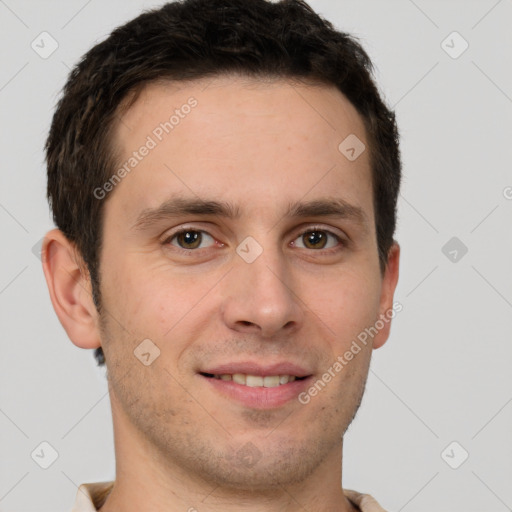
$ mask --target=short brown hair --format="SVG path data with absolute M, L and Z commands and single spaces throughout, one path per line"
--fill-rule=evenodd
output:
M 89 271 L 95 305 L 100 312 L 100 259 L 104 202 L 93 194 L 93 190 L 105 183 L 114 173 L 116 164 L 111 145 L 111 135 L 124 100 L 139 91 L 147 84 L 159 80 L 181 81 L 232 73 L 257 78 L 292 78 L 336 86 L 354 106 L 364 121 L 371 158 L 374 208 L 380 266 L 384 271 L 395 231 L 397 198 L 401 179 L 401 168 L 397 128 L 394 113 L 385 106 L 372 77 L 372 64 L 367 54 L 354 37 L 339 31 L 317 14 L 302 0 L 182 0 L 166 4 L 159 9 L 146 12 L 116 30 L 104 41 L 92 48 L 71 72 L 55 112 L 46 144 L 48 179 L 47 194 L 56 225 L 76 247 Z M 100 365 L 104 362 L 101 348 L 95 352 Z

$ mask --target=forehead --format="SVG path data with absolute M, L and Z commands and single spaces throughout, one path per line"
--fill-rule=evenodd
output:
M 171 121 L 173 135 L 195 132 L 199 133 L 211 123 L 216 123 L 217 131 L 224 132 L 243 122 L 266 124 L 267 132 L 287 128 L 280 136 L 314 135 L 322 133 L 328 136 L 338 132 L 337 136 L 342 136 L 344 131 L 353 130 L 365 137 L 363 120 L 349 100 L 334 86 L 316 83 L 306 83 L 291 79 L 275 78 L 253 78 L 241 76 L 221 75 L 215 77 L 189 81 L 159 81 L 145 85 L 134 95 L 130 95 L 122 102 L 121 113 L 114 131 L 117 143 L 130 138 L 140 132 L 147 133 L 151 128 L 156 129 L 154 122 L 161 123 Z M 303 122 L 292 127 L 286 124 L 299 119 Z M 191 109 L 186 106 L 192 103 L 198 103 Z M 187 123 L 180 122 L 187 117 Z M 191 110 L 195 115 L 188 116 Z M 172 121 L 173 114 L 178 117 Z
M 283 79 L 266 81 L 228 76 L 187 82 L 150 84 L 143 89 L 133 103 L 120 117 L 114 132 L 118 169 L 124 166 L 123 178 L 112 193 L 112 202 L 120 202 L 132 220 L 143 208 L 155 207 L 172 195 L 210 199 L 216 197 L 240 206 L 242 213 L 251 214 L 250 210 L 288 205 L 303 197 L 313 201 L 316 197 L 335 196 L 352 203 L 357 202 L 372 218 L 373 213 L 369 151 L 364 150 L 356 160 L 347 158 L 344 141 L 366 144 L 366 134 L 363 122 L 353 105 L 334 87 L 323 85 L 307 85 Z

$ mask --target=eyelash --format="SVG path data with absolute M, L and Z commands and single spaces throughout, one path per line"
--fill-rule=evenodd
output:
M 348 241 L 330 230 L 320 226 L 311 226 L 299 233 L 293 240 L 294 241 L 298 238 L 310 232 L 320 231 L 335 238 L 338 243 L 337 246 L 326 249 L 310 249 L 308 250 L 318 254 L 332 254 L 341 250 L 347 246 Z M 194 232 L 205 234 L 211 237 L 216 242 L 215 238 L 205 230 L 189 227 L 184 227 L 166 237 L 163 241 L 161 245 L 172 245 L 173 249 L 181 253 L 188 254 L 195 252 L 199 252 L 210 249 L 211 247 L 192 249 L 185 249 L 171 243 L 176 237 L 183 233 Z M 300 247 L 299 249 L 308 249 Z

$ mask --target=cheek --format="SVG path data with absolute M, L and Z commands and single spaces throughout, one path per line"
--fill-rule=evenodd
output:
M 191 312 L 198 306 L 207 290 L 213 287 L 216 282 L 214 278 L 211 284 L 204 275 L 172 272 L 168 263 L 160 262 L 153 264 L 136 256 L 132 258 L 126 258 L 124 262 L 120 263 L 108 273 L 108 278 L 104 278 L 105 302 L 114 317 L 119 320 L 126 329 L 135 335 L 150 338 L 156 342 L 171 337 L 175 340 L 175 335 L 191 316 Z
M 334 278 L 317 285 L 314 291 L 309 294 L 310 298 L 307 303 L 312 305 L 312 309 L 336 335 L 336 339 L 348 342 L 366 327 L 373 324 L 378 315 L 380 299 L 380 278 L 368 269 L 364 271 L 344 271 Z

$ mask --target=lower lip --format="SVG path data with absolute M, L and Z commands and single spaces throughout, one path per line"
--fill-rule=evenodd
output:
M 297 380 L 271 388 L 261 387 L 251 387 L 239 384 L 233 381 L 227 381 L 219 379 L 207 377 L 200 375 L 203 379 L 207 380 L 214 389 L 225 396 L 235 400 L 247 407 L 258 409 L 267 409 L 279 407 L 294 399 L 298 399 L 298 395 L 308 387 L 311 376 L 301 380 Z

